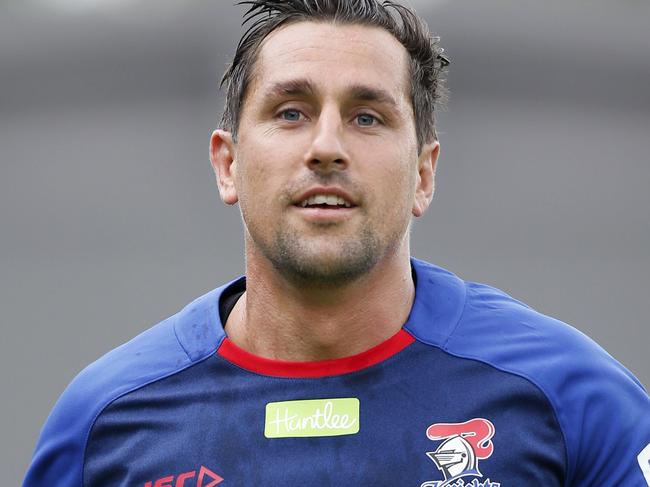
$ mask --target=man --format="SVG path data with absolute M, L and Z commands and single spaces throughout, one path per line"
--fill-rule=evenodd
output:
M 432 112 L 441 90 L 440 77 L 447 60 L 414 13 L 398 5 L 367 0 L 262 0 L 250 2 L 251 30 L 244 36 L 225 78 L 229 94 L 221 128 L 212 135 L 210 153 L 221 197 L 226 204 L 239 203 L 245 228 L 246 275 L 197 299 L 175 315 L 97 361 L 80 374 L 64 393 L 44 427 L 24 486 L 109 486 L 172 487 L 329 485 L 451 487 L 546 486 L 650 486 L 650 399 L 636 379 L 594 343 L 569 326 L 539 314 L 494 288 L 463 281 L 447 271 L 409 257 L 410 217 L 420 217 L 430 204 L 439 149 Z

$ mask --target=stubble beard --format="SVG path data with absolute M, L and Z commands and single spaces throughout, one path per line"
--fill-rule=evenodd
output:
M 348 239 L 341 243 L 338 249 L 329 250 L 326 254 L 317 254 L 315 250 L 309 247 L 309 242 L 300 237 L 296 232 L 286 231 L 277 231 L 274 240 L 272 262 L 275 268 L 301 285 L 310 285 L 314 287 L 329 287 L 340 286 L 355 281 L 370 271 L 381 257 L 380 241 L 376 234 L 367 228 L 362 228 L 360 232 L 353 238 Z
M 368 221 L 368 216 L 362 208 L 358 209 L 364 213 L 363 218 L 364 222 L 349 237 L 333 236 L 331 242 L 339 242 L 338 248 L 329 248 L 324 253 L 313 248 L 310 238 L 304 235 L 285 220 L 280 222 L 269 240 L 262 237 L 263 233 L 248 225 L 248 220 L 242 207 L 242 213 L 247 235 L 247 246 L 251 245 L 268 260 L 279 274 L 297 286 L 308 288 L 331 289 L 355 282 L 367 274 L 387 255 L 397 251 L 407 238 L 410 230 L 410 217 L 401 228 L 393 228 L 391 232 L 384 228 L 380 228 Z M 322 224 L 323 239 L 327 239 L 328 224 Z M 287 191 L 286 201 L 290 201 L 291 192 Z
M 298 286 L 317 288 L 327 288 L 338 287 L 355 281 L 369 273 L 385 254 L 396 245 L 383 245 L 377 233 L 367 226 L 363 226 L 357 233 L 341 243 L 336 249 L 330 249 L 321 253 L 311 247 L 309 239 L 292 228 L 276 228 L 270 245 L 266 245 L 249 234 L 255 246 L 282 276 Z M 400 240 L 398 236 L 390 240 Z

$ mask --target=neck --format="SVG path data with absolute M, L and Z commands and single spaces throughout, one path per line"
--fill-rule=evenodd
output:
M 246 263 L 247 289 L 231 313 L 225 327 L 229 337 L 236 345 L 253 354 L 269 358 L 294 361 L 309 361 L 331 359 L 358 354 L 383 342 L 399 331 L 409 315 L 415 294 L 415 289 L 411 274 L 408 244 L 393 254 L 386 257 L 376 264 L 370 272 L 353 282 L 331 288 L 321 287 L 311 288 L 293 283 L 278 273 L 267 260 L 248 254 Z

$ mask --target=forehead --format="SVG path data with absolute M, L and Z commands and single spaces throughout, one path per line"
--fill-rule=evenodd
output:
M 372 26 L 324 22 L 303 21 L 287 25 L 271 33 L 262 43 L 254 69 L 250 88 L 251 94 L 264 88 L 295 79 L 310 79 L 320 88 L 332 90 L 352 85 L 366 85 L 387 91 L 400 101 L 407 102 L 410 84 L 408 65 L 408 53 L 395 37 L 384 29 Z

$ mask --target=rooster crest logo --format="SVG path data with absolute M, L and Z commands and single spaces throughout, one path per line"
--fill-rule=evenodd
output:
M 444 440 L 435 451 L 425 453 L 434 463 L 444 476 L 444 481 L 426 481 L 420 487 L 499 487 L 500 483 L 495 483 L 488 480 L 480 483 L 476 478 L 469 484 L 460 478 L 465 476 L 483 477 L 478 466 L 478 460 L 488 459 L 493 454 L 494 446 L 491 440 L 495 432 L 494 425 L 488 420 L 481 418 L 476 418 L 462 423 L 439 423 L 431 425 L 427 429 L 426 434 L 429 439 L 435 441 Z

